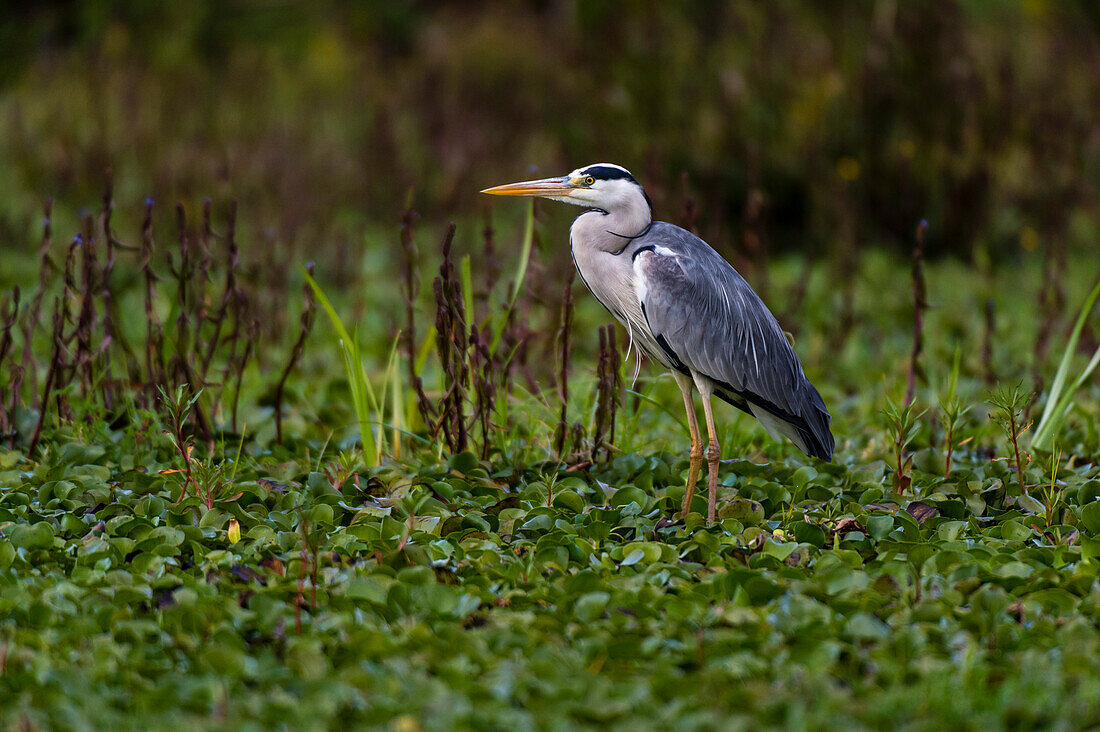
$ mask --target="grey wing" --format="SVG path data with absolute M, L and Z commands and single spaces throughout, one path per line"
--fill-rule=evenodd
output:
M 716 383 L 715 393 L 731 404 L 770 421 L 769 415 L 790 426 L 783 430 L 807 453 L 829 461 L 835 444 L 829 428 L 830 416 L 819 393 L 805 377 L 801 364 L 776 319 L 744 279 L 724 259 L 699 238 L 672 224 L 658 223 L 639 239 L 632 253 L 639 300 L 652 336 L 681 372 L 696 371 Z

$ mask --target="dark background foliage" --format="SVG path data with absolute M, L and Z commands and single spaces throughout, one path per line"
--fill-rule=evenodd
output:
M 199 2 L 39 3 L 8 11 L 1 22 L 0 191 L 94 200 L 105 167 L 114 167 L 122 196 L 176 199 L 210 195 L 213 180 L 257 211 L 284 242 L 327 242 L 358 217 L 392 223 L 414 187 L 421 212 L 477 211 L 477 190 L 536 171 L 551 175 L 597 159 L 623 162 L 645 181 L 665 218 L 675 219 L 685 195 L 697 198 L 702 230 L 725 247 L 750 226 L 773 248 L 879 245 L 907 250 L 916 220 L 929 218 L 928 251 L 967 255 L 979 246 L 1003 255 L 1054 237 L 1080 248 L 1095 239 L 1100 136 L 1100 13 L 1093 2 L 938 0 L 821 3 L 410 2 L 318 3 Z M 3 207 L 6 229 L 27 213 Z

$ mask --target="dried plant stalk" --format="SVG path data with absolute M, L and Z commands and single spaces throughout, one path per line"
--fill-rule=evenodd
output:
M 480 427 L 481 437 L 481 455 L 484 460 L 488 458 L 491 445 L 491 421 L 496 395 L 496 381 L 492 358 L 489 349 L 490 333 L 488 329 L 479 332 L 477 326 L 472 326 L 470 336 L 470 360 L 475 402 L 474 418 Z
M 307 281 L 303 288 L 304 307 L 300 319 L 300 330 L 298 338 L 292 347 L 291 354 L 278 382 L 275 393 L 275 405 L 276 439 L 279 444 L 283 443 L 282 422 L 282 409 L 285 384 L 290 374 L 300 359 L 304 350 L 305 343 L 312 329 L 315 316 L 315 303 L 312 289 Z M 311 278 L 314 273 L 314 263 L 310 262 L 305 269 Z
M 440 274 L 433 282 L 433 292 L 436 303 L 436 339 L 443 380 L 443 394 L 439 402 L 437 412 L 439 416 L 433 433 L 438 433 L 441 428 L 451 452 L 461 452 L 467 448 L 468 432 L 464 406 L 469 379 L 468 345 L 466 315 L 461 285 L 456 276 L 451 250 L 456 225 L 450 223 L 442 243 L 443 262 L 440 267 Z
M 5 299 L 4 304 L 0 311 L 0 436 L 12 429 L 11 422 L 15 409 L 15 398 L 10 399 L 12 406 L 10 410 L 6 407 L 5 392 L 3 385 L 4 366 L 10 349 L 14 341 L 12 331 L 17 322 L 20 311 L 20 287 L 14 287 L 9 300 Z M 12 365 L 9 381 L 14 385 L 18 365 Z
M 33 334 L 40 325 L 40 313 L 42 300 L 48 285 L 51 273 L 56 270 L 49 256 L 53 245 L 52 230 L 52 213 L 53 199 L 48 199 L 44 206 L 42 239 L 38 254 L 39 270 L 39 278 L 34 296 L 23 325 L 23 347 L 19 385 L 13 385 L 13 391 L 20 392 L 22 381 L 28 377 L 35 392 L 34 400 L 38 400 L 36 390 L 38 365 L 32 354 Z

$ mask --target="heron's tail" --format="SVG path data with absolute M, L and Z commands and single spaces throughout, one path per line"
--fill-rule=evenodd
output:
M 784 435 L 806 454 L 831 463 L 835 443 L 830 428 L 831 417 L 819 393 L 813 385 L 803 377 L 798 396 L 792 405 L 796 412 L 780 408 L 757 395 L 746 392 L 737 392 L 723 383 L 714 393 L 728 403 L 755 416 L 772 438 L 779 441 Z
M 835 446 L 835 441 L 830 429 L 831 417 L 817 389 L 807 380 L 804 385 L 803 408 L 800 415 L 803 423 L 796 426 L 804 444 L 798 446 L 810 456 L 818 458 L 827 462 L 831 462 Z

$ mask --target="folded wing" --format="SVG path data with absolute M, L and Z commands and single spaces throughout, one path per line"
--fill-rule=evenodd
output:
M 797 356 L 772 313 L 735 269 L 702 240 L 683 229 L 666 223 L 657 223 L 637 241 L 632 253 L 639 301 L 653 337 L 678 370 L 702 374 L 715 382 L 715 393 L 729 403 L 755 415 L 775 438 L 784 433 L 807 454 L 830 461 L 835 443 L 829 427 L 830 416 L 816 388 L 806 378 Z

